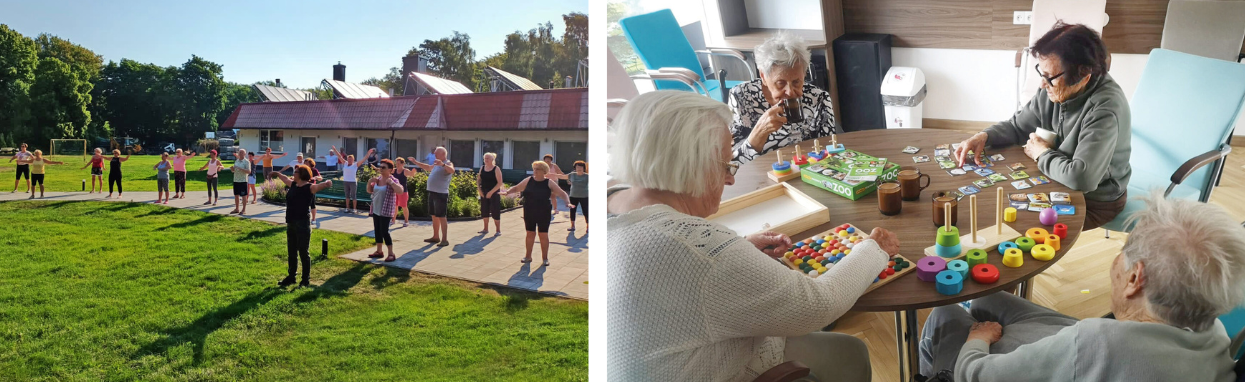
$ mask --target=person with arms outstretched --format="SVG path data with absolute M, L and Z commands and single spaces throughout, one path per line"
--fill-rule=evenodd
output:
M 309 248 L 311 229 L 309 217 L 315 198 L 315 194 L 331 186 L 332 181 L 326 181 L 319 183 L 313 183 L 312 174 L 308 166 L 297 166 L 292 179 L 280 173 L 276 173 L 276 177 L 280 179 L 289 189 L 286 195 L 287 254 L 288 268 L 287 277 L 278 283 L 278 287 L 285 287 L 293 284 L 297 273 L 298 263 L 301 259 L 303 270 L 302 277 L 299 287 L 306 287 L 311 286 L 309 280 L 311 263 Z

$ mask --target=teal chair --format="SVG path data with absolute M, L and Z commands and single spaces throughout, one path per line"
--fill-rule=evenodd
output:
M 1227 142 L 1245 99 L 1245 65 L 1163 49 L 1153 49 L 1130 103 L 1132 146 L 1130 161 L 1132 173 L 1128 186 L 1129 199 L 1123 212 L 1102 227 L 1108 231 L 1129 232 L 1133 228 L 1125 222 L 1135 212 L 1144 208 L 1144 202 L 1132 199 L 1150 194 L 1151 190 L 1165 189 L 1163 196 L 1207 202 L 1231 148 Z M 1245 311 L 1242 322 L 1237 328 L 1245 326 Z
M 685 36 L 673 14 L 668 8 L 655 12 L 624 18 L 619 23 L 628 41 L 651 74 L 678 72 L 684 73 L 680 80 L 662 79 L 654 75 L 654 87 L 660 90 L 691 90 L 721 101 L 725 101 L 728 90 L 743 81 L 707 80 L 699 58 L 699 54 L 728 57 L 740 60 L 746 67 L 751 68 L 741 52 L 728 49 L 711 49 L 696 51 Z M 755 72 L 749 69 L 749 79 L 755 79 Z M 711 71 L 713 67 L 712 56 L 709 60 Z

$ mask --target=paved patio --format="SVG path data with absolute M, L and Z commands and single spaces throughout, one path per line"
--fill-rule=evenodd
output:
M 549 267 L 541 267 L 539 241 L 535 245 L 532 264 L 520 264 L 525 251 L 522 211 L 517 209 L 502 214 L 503 235 L 479 234 L 483 224 L 479 221 L 450 222 L 448 227 L 451 246 L 439 247 L 422 241 L 431 236 L 431 221 L 414 221 L 403 229 L 400 222 L 391 229 L 397 261 L 389 263 L 366 258 L 375 248 L 371 248 L 339 256 L 347 259 L 489 284 L 493 284 L 582 300 L 588 300 L 588 274 L 589 254 L 581 216 L 577 232 L 568 232 L 569 219 L 563 209 L 550 227 Z M 331 206 L 321 206 L 318 211 L 316 228 L 374 237 L 371 220 L 364 214 L 346 214 Z M 222 197 L 218 206 L 203 206 L 207 192 L 188 192 L 187 198 L 170 200 L 168 206 L 203 211 L 218 214 L 229 214 L 233 209 L 233 197 Z M 156 196 L 156 192 L 132 192 L 123 199 L 106 198 L 102 195 L 79 192 L 48 192 L 43 200 L 119 201 L 132 202 L 152 202 Z M 284 207 L 261 202 L 247 206 L 246 218 L 284 224 Z M 0 201 L 27 200 L 29 193 L 0 193 Z M 312 243 L 312 253 L 319 252 L 319 243 Z

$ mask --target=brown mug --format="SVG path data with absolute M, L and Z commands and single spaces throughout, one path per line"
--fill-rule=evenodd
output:
M 954 226 L 958 224 L 958 203 L 956 199 L 951 193 L 951 191 L 941 191 L 933 193 L 933 222 L 937 228 L 945 225 L 945 212 L 946 204 L 950 202 L 951 210 L 951 225 Z
M 897 178 L 901 187 L 902 200 L 907 201 L 915 201 L 919 200 L 920 195 L 923 190 L 929 187 L 931 179 L 929 175 L 921 173 L 918 169 L 912 168 L 905 168 L 898 172 Z M 922 178 L 924 181 L 924 185 L 921 185 Z
M 802 114 L 802 109 L 800 100 L 796 98 L 783 100 L 784 113 L 788 124 L 801 122 L 805 119 Z
M 900 194 L 901 186 L 897 183 L 885 183 L 878 185 L 877 191 L 879 202 L 879 210 L 883 215 L 892 216 L 899 214 L 902 208 L 902 203 Z

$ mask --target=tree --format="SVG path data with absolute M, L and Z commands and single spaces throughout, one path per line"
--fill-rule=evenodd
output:
M 35 79 L 35 72 L 38 61 L 37 54 L 37 49 L 34 41 L 11 29 L 6 25 L 0 23 L 0 132 L 8 132 L 12 139 L 25 140 L 27 130 L 25 126 L 30 117 L 28 105 L 29 101 L 29 90 Z
M 407 57 L 421 55 L 428 59 L 428 70 L 436 76 L 460 82 L 469 88 L 475 88 L 475 52 L 470 46 L 470 37 L 466 34 L 454 31 L 452 36 L 436 40 L 426 40 L 417 47 L 410 50 Z
M 565 29 L 557 54 L 557 64 L 558 72 L 562 77 L 569 76 L 573 77 L 578 73 L 579 61 L 587 57 L 588 49 L 588 18 L 586 14 L 580 13 L 563 14 Z M 586 81 L 587 77 L 580 80 Z
M 51 139 L 70 138 L 82 138 L 91 119 L 87 107 L 91 99 L 90 93 L 91 85 L 84 77 L 87 75 L 75 72 L 70 65 L 50 56 L 41 59 L 36 70 L 36 81 L 30 89 L 30 105 L 34 128 L 32 132 L 37 143 Z
M 219 125 L 217 121 L 218 115 L 225 106 L 225 89 L 226 85 L 223 79 L 221 65 L 206 60 L 200 57 L 192 55 L 190 59 L 179 68 L 175 77 L 175 90 L 181 95 L 178 110 L 180 126 L 178 126 L 177 143 L 190 143 L 203 136 L 203 132 L 214 132 Z
M 37 46 L 39 58 L 55 58 L 69 65 L 72 70 L 85 74 L 84 78 L 93 83 L 98 80 L 103 63 L 101 56 L 86 48 L 50 34 L 45 33 L 38 36 L 34 39 Z
M 216 114 L 216 124 L 219 126 L 223 124 L 238 106 L 242 103 L 259 102 L 259 97 L 257 93 L 251 85 L 247 85 L 229 82 L 227 82 L 223 91 L 224 97 L 224 107 Z
M 102 68 L 100 79 L 93 92 L 98 112 L 95 117 L 108 122 L 117 136 L 132 136 L 152 140 L 168 139 L 172 136 L 177 119 L 178 98 L 172 85 L 178 68 L 174 67 L 162 67 L 152 64 L 144 64 L 124 58 L 119 62 L 110 62 Z
M 394 95 L 402 95 L 404 90 L 404 80 L 402 76 L 401 69 L 397 67 L 391 67 L 388 73 L 380 79 L 373 77 L 360 83 L 362 84 L 376 86 L 387 92 L 388 92 L 392 89 Z

